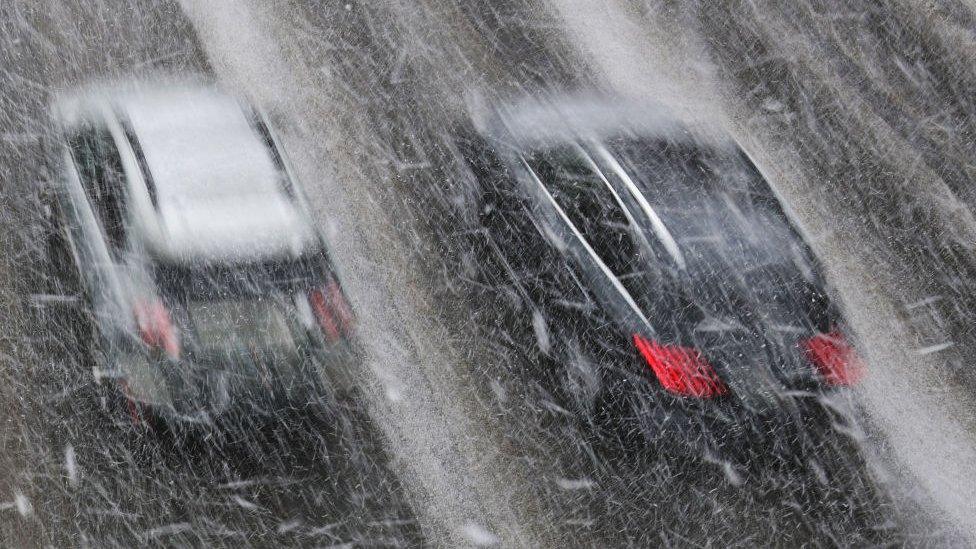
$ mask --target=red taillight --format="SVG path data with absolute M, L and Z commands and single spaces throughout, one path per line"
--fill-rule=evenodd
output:
M 693 348 L 669 345 L 663 345 L 635 334 L 634 343 L 647 364 L 665 389 L 679 395 L 703 398 L 710 398 L 726 394 L 729 388 L 720 380 L 712 367 L 699 350 Z
M 866 369 L 854 350 L 846 340 L 842 333 L 835 329 L 825 334 L 819 334 L 802 342 L 803 349 L 808 359 L 812 362 L 827 384 L 837 386 L 850 386 L 858 382 L 864 376 Z
M 326 338 L 331 343 L 335 343 L 343 336 L 352 333 L 354 318 L 352 311 L 341 289 L 334 279 L 324 286 L 313 290 L 309 293 L 309 302 L 316 319 Z
M 180 353 L 179 339 L 169 313 L 163 303 L 157 300 L 136 303 L 134 310 L 138 330 L 141 339 L 149 347 L 162 350 L 169 357 L 173 359 L 179 359 Z
M 842 333 L 835 329 L 825 334 L 820 334 L 803 341 L 803 351 L 826 382 L 830 385 L 850 386 L 855 384 L 863 378 L 866 370 L 863 363 Z

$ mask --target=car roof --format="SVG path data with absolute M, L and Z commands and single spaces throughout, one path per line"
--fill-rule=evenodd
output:
M 234 98 L 212 90 L 186 89 L 144 94 L 131 98 L 124 106 L 124 115 L 143 152 L 161 202 L 172 199 L 183 199 L 204 195 L 213 196 L 219 194 L 275 194 L 281 192 L 280 171 L 266 143 L 258 133 L 253 113 Z
M 210 258 L 231 260 L 297 254 L 318 241 L 302 206 L 285 188 L 293 184 L 256 126 L 256 114 L 247 104 L 202 79 L 163 79 L 128 82 L 104 82 L 85 86 L 58 97 L 52 107 L 56 118 L 67 127 L 110 116 L 118 119 L 127 129 L 138 157 L 140 153 L 157 201 L 152 208 L 140 210 L 137 222 L 144 226 L 141 236 L 150 250 L 162 257 L 182 261 Z
M 505 136 L 522 146 L 530 147 L 572 139 L 599 139 L 626 132 L 651 137 L 664 137 L 672 140 L 696 142 L 725 148 L 733 143 L 727 134 L 706 121 L 684 116 L 677 110 L 655 101 L 625 97 L 612 94 L 578 92 L 547 95 L 537 95 L 499 103 L 489 108 L 475 107 L 469 110 L 480 132 L 496 138 Z
M 51 112 L 54 119 L 64 125 L 70 126 L 82 121 L 101 116 L 106 108 L 119 111 L 126 111 L 133 102 L 153 96 L 164 102 L 168 96 L 177 96 L 192 90 L 202 93 L 212 92 L 217 89 L 211 80 L 202 76 L 175 76 L 158 74 L 139 78 L 110 78 L 100 79 L 76 85 L 57 91 L 52 95 Z
M 270 193 L 278 190 L 278 169 L 263 139 L 255 130 L 256 115 L 248 105 L 202 79 L 157 78 L 137 81 L 101 82 L 82 87 L 59 97 L 55 104 L 55 115 L 65 126 L 75 126 L 89 120 L 98 120 L 110 113 L 126 125 L 141 149 L 160 200 L 190 197 L 201 192 Z

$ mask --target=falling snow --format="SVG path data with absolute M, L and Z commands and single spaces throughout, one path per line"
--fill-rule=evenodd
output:
M 7 321 L 1 345 L 0 546 L 445 546 L 551 547 L 686 546 L 961 546 L 976 543 L 976 440 L 971 429 L 976 296 L 976 103 L 976 7 L 959 0 L 711 2 L 537 0 L 388 2 L 145 0 L 14 0 L 0 3 L 0 301 Z

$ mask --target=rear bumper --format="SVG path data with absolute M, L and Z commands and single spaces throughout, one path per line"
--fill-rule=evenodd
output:
M 674 396 L 654 385 L 653 380 L 608 387 L 600 409 L 601 421 L 619 432 L 639 433 L 642 439 L 656 447 L 676 449 L 700 455 L 711 454 L 740 463 L 754 463 L 795 458 L 800 450 L 816 447 L 828 438 L 835 425 L 845 423 L 850 419 L 844 405 L 843 391 L 836 389 L 798 391 L 780 395 L 777 401 L 760 409 L 748 408 L 734 394 L 712 399 L 699 399 Z
M 114 381 L 126 396 L 148 407 L 164 420 L 177 423 L 210 423 L 225 416 L 259 417 L 276 415 L 283 411 L 322 406 L 333 399 L 339 374 L 345 375 L 354 362 L 355 355 L 350 345 L 342 342 L 327 349 L 313 349 L 288 359 L 258 362 L 206 361 L 183 360 L 179 361 L 151 360 L 140 352 L 120 359 L 122 375 Z

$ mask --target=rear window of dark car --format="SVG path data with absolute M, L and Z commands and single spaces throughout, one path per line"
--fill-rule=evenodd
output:
M 524 156 L 526 162 L 561 209 L 597 255 L 618 278 L 625 279 L 632 273 L 638 262 L 639 252 L 626 214 L 612 191 L 603 180 L 584 152 L 576 146 L 563 146 L 541 151 L 536 151 Z
M 734 213 L 744 220 L 753 215 L 772 215 L 787 223 L 777 200 L 770 187 L 744 154 L 734 147 L 715 148 L 692 142 L 673 141 L 665 139 L 617 138 L 606 141 L 605 146 L 637 185 L 644 196 L 658 213 L 675 215 L 685 213 L 684 217 L 690 219 L 715 208 L 740 211 Z
M 807 311 L 814 324 L 824 324 L 819 304 L 826 301 L 810 252 L 785 216 L 767 183 L 737 149 L 717 150 L 691 143 L 621 137 L 599 144 L 569 144 L 526 153 L 522 157 L 567 218 L 648 317 L 655 319 L 656 328 L 675 339 L 684 339 L 705 316 L 739 317 L 751 310 L 775 304 L 784 310 Z M 651 229 L 624 179 L 630 180 L 672 237 L 680 253 L 682 264 L 661 249 L 662 237 Z M 601 146 L 620 164 L 616 167 L 598 151 Z M 640 234 L 647 242 L 647 247 L 640 245 Z
M 715 314 L 741 316 L 743 311 L 775 305 L 785 310 L 806 311 L 809 322 L 822 328 L 831 322 L 829 306 L 812 252 L 787 218 L 770 186 L 742 152 L 735 148 L 717 149 L 694 143 L 678 143 L 666 140 L 622 138 L 608 141 L 605 146 L 628 174 L 673 237 L 688 265 L 676 282 L 695 295 L 695 302 L 707 304 Z
M 796 255 L 794 246 L 802 246 L 802 241 L 792 228 L 771 188 L 743 154 L 734 147 L 714 148 L 691 142 L 676 142 L 664 139 L 619 138 L 606 141 L 605 146 L 635 183 L 640 192 L 663 222 L 683 253 L 691 253 L 705 245 L 723 248 L 727 259 L 742 263 L 740 267 L 773 261 L 793 262 Z

